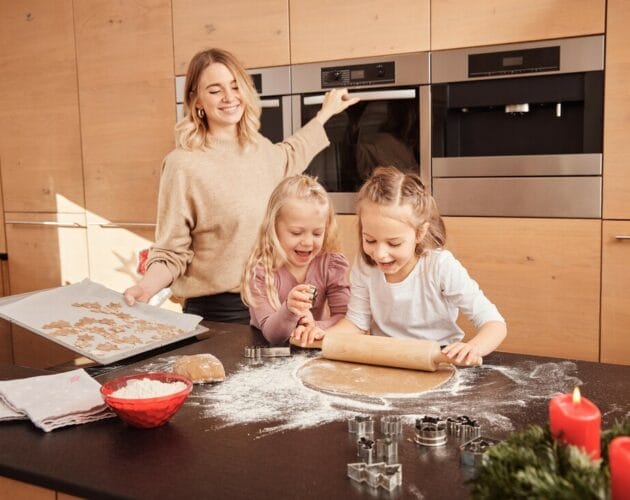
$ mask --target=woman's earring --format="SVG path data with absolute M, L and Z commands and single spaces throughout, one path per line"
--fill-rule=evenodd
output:
M 205 117 L 205 112 L 203 108 L 197 108 L 196 112 L 199 119 L 204 119 Z

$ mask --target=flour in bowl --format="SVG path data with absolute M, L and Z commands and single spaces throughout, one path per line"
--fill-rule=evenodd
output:
M 123 399 L 139 399 L 159 397 L 170 395 L 181 391 L 186 388 L 186 384 L 179 381 L 167 383 L 152 379 L 146 378 L 129 380 L 125 386 L 113 392 L 110 396 Z

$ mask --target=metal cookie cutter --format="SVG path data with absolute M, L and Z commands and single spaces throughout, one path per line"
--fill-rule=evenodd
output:
M 290 347 L 272 347 L 252 346 L 248 346 L 244 348 L 244 357 L 251 359 L 260 359 L 264 357 L 286 357 L 291 355 L 290 351 Z
M 313 285 L 309 285 L 309 289 L 307 293 L 311 295 L 311 300 L 312 304 L 314 304 L 318 296 L 318 291 L 317 287 Z
M 425 416 L 420 419 L 416 419 L 416 430 L 414 440 L 416 443 L 424 446 L 435 447 L 445 445 L 447 441 L 446 421 L 438 417 Z
M 398 462 L 398 443 L 396 440 L 389 437 L 381 439 L 377 439 L 376 444 L 376 460 L 379 462 L 384 462 L 388 464 L 394 464 Z
M 479 436 L 465 443 L 460 446 L 460 456 L 462 465 L 477 467 L 482 466 L 487 460 L 487 456 L 486 454 L 487 450 L 499 442 L 498 440 Z
M 371 464 L 374 460 L 374 454 L 375 450 L 374 445 L 374 441 L 366 437 L 361 437 L 357 442 L 357 455 L 361 461 L 367 464 Z
M 383 463 L 377 463 L 369 465 L 364 463 L 352 463 L 347 465 L 347 474 L 350 479 L 359 482 L 365 482 L 370 486 L 374 488 L 381 487 L 389 491 L 391 491 L 402 483 L 402 464 L 394 464 L 390 465 Z
M 374 422 L 371 416 L 357 415 L 348 419 L 348 429 L 349 433 L 355 434 L 359 437 L 368 435 L 372 435 L 374 432 Z
M 449 434 L 460 438 L 464 441 L 468 441 L 481 435 L 481 429 L 480 424 L 475 420 L 465 415 L 452 418 L 447 418 L 447 430 Z
M 400 416 L 383 416 L 380 420 L 380 429 L 382 434 L 392 436 L 396 436 L 402 434 L 402 421 Z

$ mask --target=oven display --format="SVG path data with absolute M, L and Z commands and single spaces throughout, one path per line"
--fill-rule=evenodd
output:
M 522 66 L 523 62 L 523 57 L 504 57 L 502 61 L 503 66 L 506 67 L 518 66 Z
M 392 60 L 387 62 L 363 64 L 348 66 L 327 67 L 321 69 L 321 83 L 322 89 L 338 87 L 354 87 L 379 84 L 395 83 L 395 64 Z

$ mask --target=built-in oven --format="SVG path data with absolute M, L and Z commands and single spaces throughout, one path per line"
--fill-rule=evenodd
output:
M 292 134 L 291 102 L 291 70 L 289 66 L 277 66 L 279 67 L 260 68 L 247 70 L 259 95 L 262 109 L 260 120 L 261 124 L 260 133 L 274 142 L 279 142 L 288 137 Z M 185 81 L 185 76 L 176 76 L 176 85 L 177 119 L 181 119 L 183 115 L 183 109 Z
M 294 65 L 292 69 L 293 127 L 295 131 L 314 117 L 321 107 L 325 92 L 336 87 L 347 87 L 350 93 L 359 97 L 361 101 L 333 117 L 324 125 L 331 144 L 314 158 L 306 172 L 316 176 L 330 194 L 338 213 L 354 213 L 356 193 L 375 167 L 381 165 L 393 165 L 403 170 L 415 172 L 424 176 L 425 181 L 429 181 L 428 166 L 430 159 L 430 124 L 429 53 L 414 53 L 394 56 Z
M 540 42 L 434 52 L 431 59 L 432 125 L 432 190 L 443 215 L 600 218 L 601 214 L 604 40 L 602 35 Z

